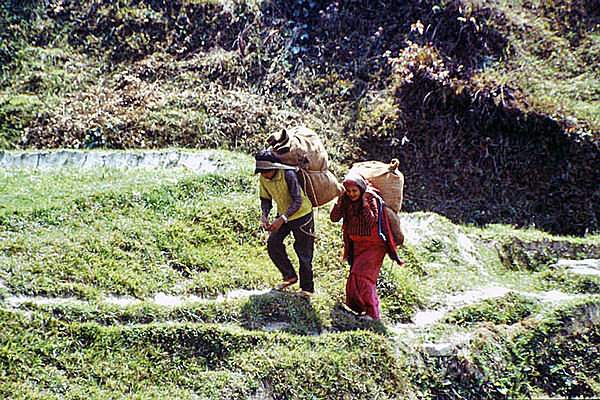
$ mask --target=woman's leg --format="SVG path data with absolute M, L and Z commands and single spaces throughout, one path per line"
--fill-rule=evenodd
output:
M 354 261 L 351 269 L 353 277 L 351 296 L 351 300 L 356 308 L 352 307 L 349 303 L 348 305 L 360 312 L 364 312 L 374 319 L 380 319 L 380 303 L 376 291 L 376 284 L 386 252 L 384 242 L 364 240 L 366 241 L 354 241 Z
M 351 308 L 354 312 L 360 313 L 364 311 L 364 306 L 361 300 L 360 292 L 358 284 L 359 279 L 355 274 L 350 273 L 347 280 L 346 287 L 346 305 Z
M 376 284 L 372 283 L 365 279 L 362 286 L 362 296 L 361 296 L 364 301 L 364 307 L 367 315 L 368 315 L 374 319 L 379 320 L 380 318 L 380 302 L 376 290 Z

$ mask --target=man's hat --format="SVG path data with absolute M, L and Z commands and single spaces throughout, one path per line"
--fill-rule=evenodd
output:
M 279 158 L 274 155 L 272 151 L 268 150 L 262 150 L 255 154 L 255 158 L 256 164 L 254 173 L 256 174 L 258 173 L 276 169 L 281 169 L 281 162 Z

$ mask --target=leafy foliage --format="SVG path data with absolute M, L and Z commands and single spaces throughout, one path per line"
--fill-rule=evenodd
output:
M 589 301 L 581 301 L 572 305 L 558 310 L 521 337 L 515 344 L 515 351 L 522 363 L 530 366 L 531 381 L 551 394 L 573 397 L 589 397 L 598 395 L 597 387 L 598 352 L 598 328 L 595 316 L 598 311 L 597 299 Z M 575 315 L 583 316 L 582 322 Z
M 523 226 L 534 225 L 553 232 L 582 234 L 598 229 L 598 148 L 598 58 L 597 11 L 590 1 L 543 1 L 478 3 L 467 0 L 449 0 L 412 3 L 349 1 L 340 3 L 308 1 L 105 1 L 86 3 L 63 0 L 6 2 L 1 7 L 3 68 L 0 77 L 0 147 L 5 148 L 152 148 L 168 146 L 228 148 L 252 152 L 263 147 L 266 135 L 287 125 L 302 123 L 314 128 L 324 139 L 333 159 L 349 164 L 355 160 L 400 158 L 407 182 L 405 209 L 439 211 L 456 221 L 480 224 L 503 222 Z
M 581 275 L 570 273 L 562 269 L 553 269 L 541 272 L 541 278 L 546 286 L 550 288 L 560 288 L 561 290 L 576 293 L 581 293 L 600 294 L 600 278 L 593 275 Z

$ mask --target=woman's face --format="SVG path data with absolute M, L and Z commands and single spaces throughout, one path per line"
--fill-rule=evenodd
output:
M 356 201 L 360 198 L 361 194 L 360 189 L 356 186 L 354 185 L 350 185 L 346 187 L 346 194 L 350 199 L 352 201 Z

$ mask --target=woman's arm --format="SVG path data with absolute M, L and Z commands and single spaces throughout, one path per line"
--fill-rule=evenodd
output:
M 338 197 L 338 199 L 336 203 L 333 207 L 330 213 L 330 218 L 332 222 L 336 222 L 340 221 L 343 217 L 344 211 L 344 204 L 345 204 L 344 200 L 345 194 L 343 194 Z
M 362 216 L 365 221 L 367 221 L 370 227 L 377 223 L 378 217 L 378 211 L 379 213 L 377 202 L 374 196 L 368 192 L 363 193 L 363 199 Z

